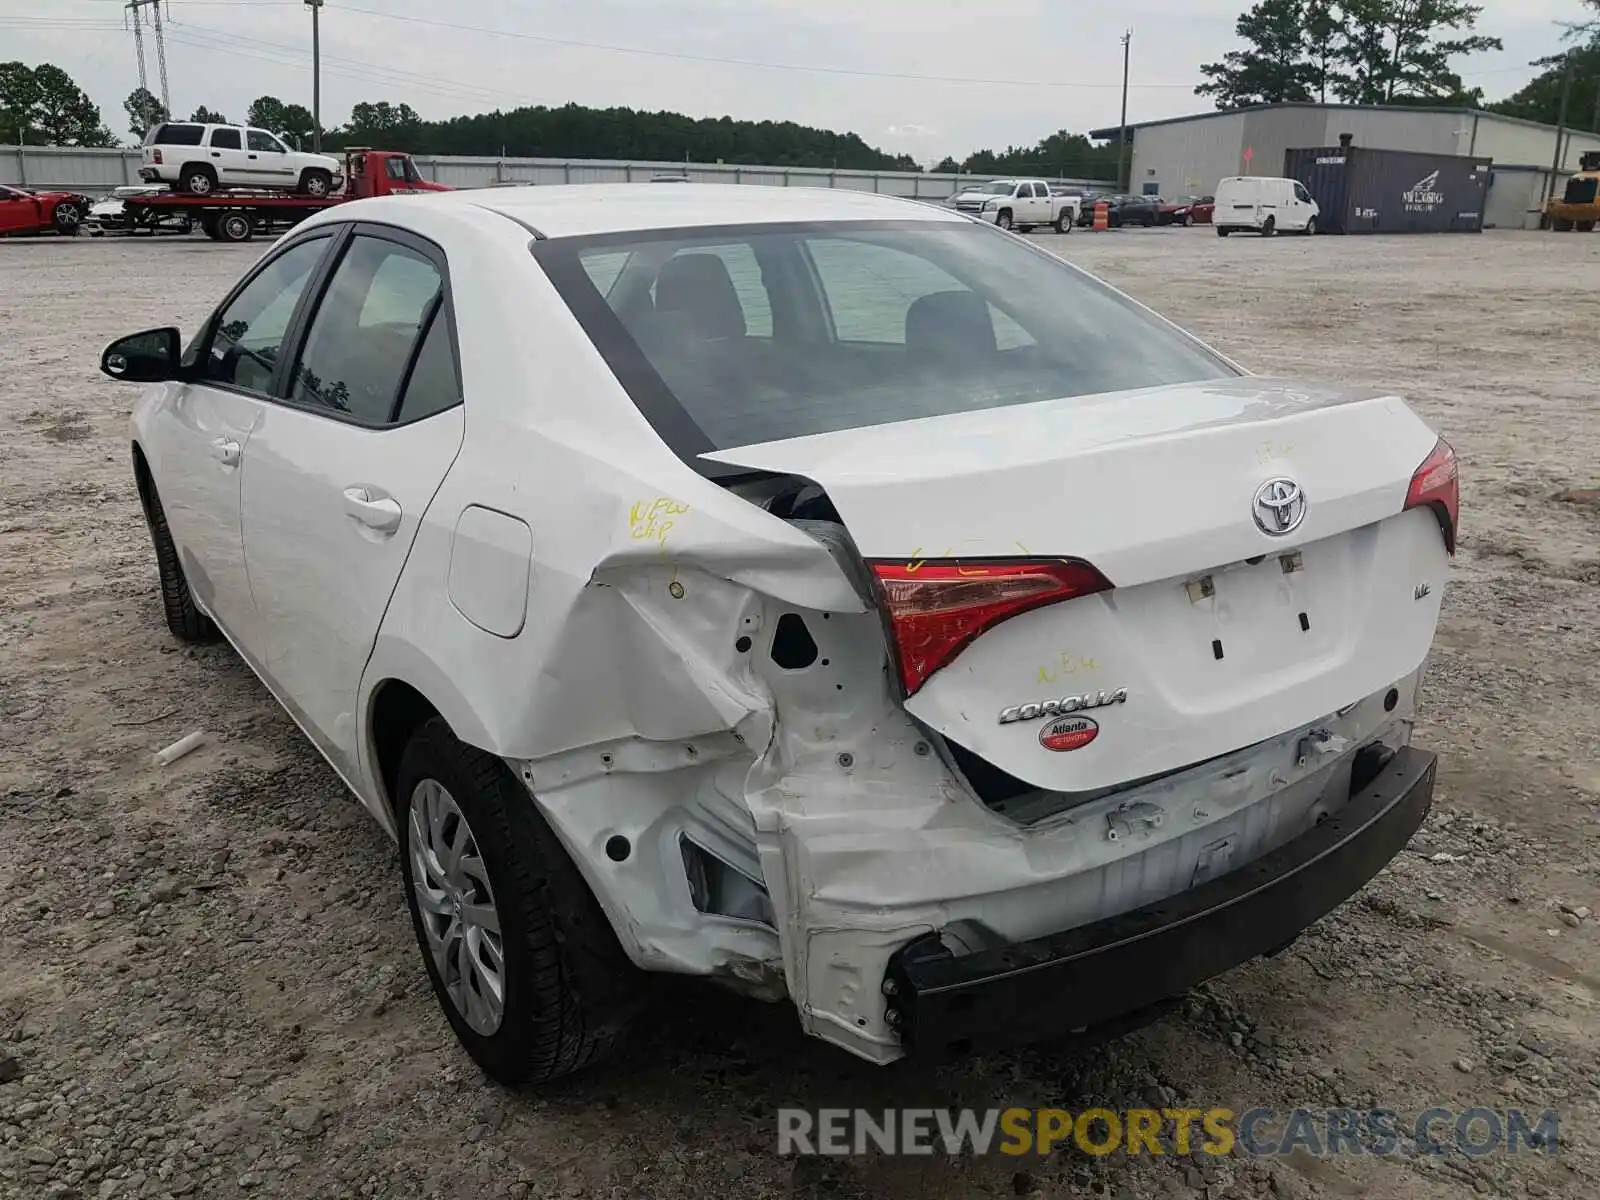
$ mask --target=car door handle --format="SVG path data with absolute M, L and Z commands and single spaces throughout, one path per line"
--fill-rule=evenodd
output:
M 224 437 L 212 441 L 209 448 L 212 456 L 225 466 L 234 466 L 238 464 L 240 458 L 241 448 L 238 442 Z
M 258 156 L 257 154 L 252 153 L 247 156 L 251 160 L 257 160 Z
M 368 489 L 360 487 L 351 487 L 344 490 L 345 510 L 348 516 L 365 526 L 381 533 L 390 534 L 397 530 L 402 520 L 402 508 L 393 497 L 371 495 Z
M 220 152 L 216 151 L 210 151 L 212 157 L 220 158 L 221 156 Z

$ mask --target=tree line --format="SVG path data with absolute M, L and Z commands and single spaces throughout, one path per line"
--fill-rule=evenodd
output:
M 1206 81 L 1195 89 L 1222 109 L 1292 101 L 1469 106 L 1554 124 L 1566 95 L 1568 124 L 1600 130 L 1600 0 L 1582 0 L 1595 18 L 1567 26 L 1568 51 L 1534 63 L 1544 70 L 1514 95 L 1485 106 L 1481 87 L 1468 89 L 1452 64 L 1464 56 L 1501 47 L 1500 39 L 1475 32 L 1482 8 L 1465 0 L 1260 0 L 1235 22 L 1243 46 L 1200 68 Z M 355 104 L 345 124 L 322 130 L 325 149 L 367 144 L 422 154 L 651 160 L 870 170 L 919 170 L 916 160 L 872 146 L 854 132 L 841 133 L 788 122 L 695 118 L 673 112 L 579 106 L 531 106 L 429 122 L 404 102 L 372 101 Z M 112 148 L 120 142 L 88 95 L 67 72 L 50 62 L 34 66 L 0 61 L 0 142 Z M 977 150 L 958 160 L 951 155 L 927 168 L 935 172 L 1113 179 L 1118 149 L 1062 129 L 1029 146 Z M 309 147 L 315 128 L 310 109 L 266 94 L 249 105 L 243 123 L 289 135 L 300 146 Z M 158 97 L 139 87 L 122 103 L 134 143 L 169 116 Z M 224 112 L 201 105 L 187 119 L 207 123 L 230 123 Z
M 1061 130 L 1042 139 L 1031 147 L 1007 147 L 1004 151 L 978 150 L 959 160 L 948 156 L 931 169 L 936 172 L 1000 176 L 1007 175 L 1100 180 L 1109 182 L 1115 179 L 1118 167 L 1118 149 L 1115 143 L 1096 145 L 1083 135 Z
M 1583 0 L 1594 15 L 1589 21 L 1567 23 L 1565 36 L 1569 48 L 1564 52 L 1541 59 L 1534 64 L 1546 68 L 1513 96 L 1488 106 L 1491 111 L 1548 124 L 1556 123 L 1563 113 L 1563 99 L 1568 124 L 1600 133 L 1600 0 Z
M 1235 30 L 1246 46 L 1199 68 L 1206 81 L 1194 89 L 1224 109 L 1264 103 L 1331 100 L 1364 105 L 1407 103 L 1481 105 L 1482 89 L 1466 90 L 1451 62 L 1463 55 L 1504 48 L 1499 38 L 1475 33 L 1482 7 L 1460 0 L 1261 0 L 1237 19 Z
M 1560 119 L 1562 91 L 1567 88 L 1569 125 L 1600 130 L 1600 0 L 1583 0 L 1596 19 L 1566 24 L 1567 51 L 1534 62 L 1545 70 L 1512 96 L 1486 105 L 1482 87 L 1467 88 L 1452 63 L 1466 55 L 1503 48 L 1501 39 L 1476 32 L 1482 7 L 1463 0 L 1261 0 L 1237 18 L 1235 31 L 1243 46 L 1200 68 L 1207 80 L 1195 89 L 1224 109 L 1271 103 L 1298 102 L 1474 107 L 1553 125 Z
M 323 130 L 323 148 L 335 152 L 349 145 L 369 145 L 431 155 L 630 159 L 667 162 L 687 161 L 839 169 L 916 171 L 923 168 L 913 157 L 875 148 L 853 132 L 840 133 L 789 122 L 733 120 L 619 108 L 598 109 L 577 105 L 526 107 L 434 121 L 424 120 L 409 104 L 373 101 L 355 104 L 346 123 Z M 25 144 L 77 146 L 116 146 L 119 139 L 102 124 L 99 109 L 64 71 L 48 63 L 32 69 L 19 62 L 0 64 L 0 138 Z M 977 150 L 959 161 L 950 156 L 929 168 L 936 172 L 1110 179 L 1116 173 L 1116 146 L 1096 146 L 1086 136 L 1061 130 L 1029 146 Z M 242 123 L 288 135 L 298 146 L 310 147 L 315 119 L 307 107 L 264 94 L 248 107 Z M 183 115 L 168 113 L 158 97 L 141 86 L 123 101 L 128 131 L 137 145 L 155 125 Z M 226 113 L 201 105 L 186 118 L 197 123 L 231 123 Z
M 48 63 L 31 68 L 18 61 L 0 62 L 0 141 L 14 141 L 18 144 L 105 147 L 118 146 L 118 137 L 102 124 L 99 108 L 63 69 Z

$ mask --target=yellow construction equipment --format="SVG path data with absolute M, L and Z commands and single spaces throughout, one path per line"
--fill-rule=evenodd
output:
M 1580 170 L 1569 179 L 1561 199 L 1551 198 L 1546 207 L 1546 222 L 1550 228 L 1560 232 L 1574 231 L 1591 233 L 1600 219 L 1600 151 L 1583 153 L 1580 157 Z

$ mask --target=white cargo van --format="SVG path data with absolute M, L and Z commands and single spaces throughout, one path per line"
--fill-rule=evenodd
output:
M 1248 230 L 1270 237 L 1281 230 L 1314 235 L 1320 213 L 1318 205 L 1300 182 L 1286 178 L 1264 177 L 1231 177 L 1222 179 L 1217 186 L 1213 221 L 1219 237 L 1227 237 L 1231 232 Z

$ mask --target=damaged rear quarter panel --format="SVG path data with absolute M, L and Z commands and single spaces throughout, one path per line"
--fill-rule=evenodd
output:
M 457 287 L 466 426 L 461 452 L 425 515 L 362 678 L 363 773 L 379 781 L 371 730 L 373 699 L 388 681 L 403 681 L 426 697 L 463 740 L 512 763 L 573 855 L 632 957 L 646 967 L 741 976 L 769 993 L 780 976 L 778 939 L 770 928 L 695 913 L 674 840 L 687 829 L 730 862 L 761 877 L 744 777 L 771 750 L 778 700 L 751 663 L 767 656 L 757 649 L 782 611 L 798 610 L 815 623 L 853 621 L 870 653 L 839 658 L 833 669 L 882 676 L 883 650 L 876 618 L 825 545 L 694 472 L 668 450 L 632 404 L 530 257 L 521 269 L 507 269 L 507 246 L 488 241 L 451 256 Z M 472 505 L 508 515 L 531 529 L 527 619 L 515 637 L 498 636 L 470 622 L 449 599 L 449 569 L 462 511 Z M 637 849 L 622 863 L 606 857 L 605 842 L 620 833 Z M 392 814 L 380 804 L 379 818 L 394 833 Z

